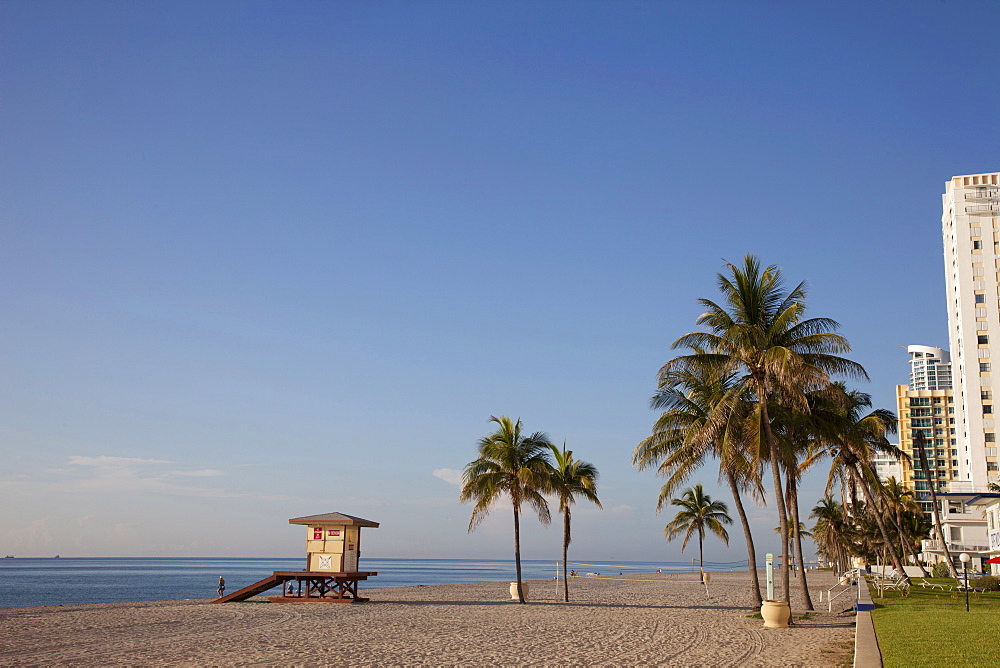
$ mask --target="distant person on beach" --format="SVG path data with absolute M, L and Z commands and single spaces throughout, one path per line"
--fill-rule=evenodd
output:
M 225 581 L 223 577 L 224 576 L 220 576 L 218 586 L 218 595 L 220 598 L 224 595 L 225 589 Z

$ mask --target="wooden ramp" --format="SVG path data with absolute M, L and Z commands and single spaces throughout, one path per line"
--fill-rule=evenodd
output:
M 274 574 L 266 578 L 228 595 L 216 599 L 213 603 L 225 603 L 229 602 L 242 601 L 259 594 L 283 583 L 287 578 Z

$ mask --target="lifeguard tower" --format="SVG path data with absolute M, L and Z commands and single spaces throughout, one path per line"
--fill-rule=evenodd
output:
M 362 527 L 378 527 L 379 523 L 353 516 L 335 512 L 289 519 L 290 524 L 306 525 L 307 529 L 306 544 L 306 569 L 302 571 L 277 571 L 270 577 L 216 600 L 215 604 L 244 600 L 280 585 L 282 589 L 282 595 L 267 597 L 271 602 L 310 602 L 355 603 L 369 600 L 358 595 L 358 583 L 378 573 L 358 571 L 358 563 L 360 556 L 360 531 Z

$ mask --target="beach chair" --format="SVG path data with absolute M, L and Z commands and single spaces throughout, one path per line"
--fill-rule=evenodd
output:
M 972 585 L 971 579 L 957 578 L 956 581 L 956 586 L 957 590 L 962 591 L 968 590 L 968 591 L 980 593 L 984 593 L 989 590 L 984 587 L 977 587 Z
M 917 583 L 924 589 L 936 590 L 945 591 L 952 591 L 953 589 L 952 585 L 948 584 L 938 583 L 932 583 L 928 582 L 924 579 L 922 579 Z
M 897 575 L 896 577 L 883 579 L 874 583 L 880 590 L 897 590 L 907 592 L 910 588 L 910 583 L 904 579 L 902 575 Z

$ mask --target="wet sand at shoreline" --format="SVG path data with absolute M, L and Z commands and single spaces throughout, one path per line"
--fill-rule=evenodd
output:
M 834 584 L 829 572 L 810 572 L 810 588 L 817 610 L 788 629 L 764 629 L 760 619 L 751 618 L 747 572 L 711 573 L 708 597 L 700 583 L 670 582 L 692 574 L 653 574 L 570 579 L 570 603 L 562 603 L 561 582 L 531 580 L 529 602 L 524 606 L 510 600 L 507 582 L 443 585 L 361 590 L 372 601 L 360 604 L 276 604 L 259 597 L 246 602 L 212 605 L 210 599 L 0 609 L 0 665 L 445 665 L 599 665 L 834 666 L 850 662 L 854 638 L 853 614 L 837 614 L 847 603 L 828 614 L 817 594 Z M 793 577 L 792 615 L 800 617 L 798 583 Z

